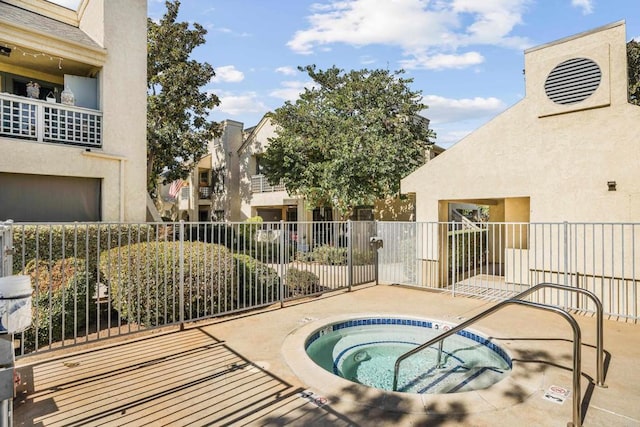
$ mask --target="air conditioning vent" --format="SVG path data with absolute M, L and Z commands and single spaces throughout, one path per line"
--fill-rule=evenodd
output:
M 586 58 L 574 58 L 563 62 L 556 66 L 549 74 L 545 82 L 545 92 L 549 99 L 558 104 L 565 105 L 571 105 L 583 101 L 593 94 L 597 89 L 600 83 L 602 77 L 600 67 L 593 61 Z

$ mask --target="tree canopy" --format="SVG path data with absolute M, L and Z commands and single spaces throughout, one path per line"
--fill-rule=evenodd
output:
M 165 1 L 167 11 L 158 23 L 148 18 L 148 41 L 147 74 L 148 94 L 147 117 L 147 162 L 148 190 L 154 194 L 161 173 L 165 173 L 163 182 L 169 182 L 181 178 L 186 178 L 199 159 L 206 153 L 208 142 L 220 132 L 219 125 L 208 118 L 210 110 L 220 104 L 217 95 L 201 90 L 215 74 L 212 66 L 206 62 L 199 62 L 190 58 L 192 51 L 205 42 L 206 29 L 194 22 L 192 30 L 187 22 L 176 22 L 181 1 Z
M 640 42 L 632 40 L 627 43 L 628 70 L 629 98 L 629 102 L 636 105 L 640 105 Z
M 423 163 L 425 151 L 435 134 L 427 127 L 428 121 L 417 114 L 427 107 L 421 101 L 421 93 L 410 89 L 411 79 L 402 77 L 404 71 L 372 70 L 365 69 L 346 72 L 335 67 L 320 71 L 313 65 L 297 68 L 308 73 L 314 84 L 312 88 L 307 88 L 294 103 L 289 101 L 269 115 L 276 125 L 276 136 L 271 139 L 262 159 L 265 175 L 272 184 L 282 182 L 290 194 L 303 195 L 311 207 L 333 206 L 346 218 L 355 206 L 372 205 L 375 200 L 396 195 L 399 191 L 401 179 Z

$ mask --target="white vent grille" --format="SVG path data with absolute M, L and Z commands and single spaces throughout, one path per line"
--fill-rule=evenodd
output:
M 598 65 L 592 60 L 585 58 L 574 58 L 563 62 L 556 66 L 548 76 L 545 82 L 545 92 L 549 99 L 558 104 L 565 105 L 571 105 L 583 101 L 593 94 L 597 89 L 601 80 L 601 71 Z

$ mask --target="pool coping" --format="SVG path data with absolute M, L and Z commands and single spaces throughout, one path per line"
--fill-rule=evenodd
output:
M 362 312 L 345 315 L 338 315 L 316 319 L 311 319 L 288 333 L 282 344 L 281 353 L 288 366 L 304 385 L 316 395 L 321 395 L 331 402 L 345 401 L 356 405 L 376 408 L 388 411 L 437 415 L 465 414 L 499 410 L 521 404 L 543 389 L 544 381 L 544 373 L 532 375 L 531 371 L 525 371 L 524 365 L 514 359 L 508 340 L 493 339 L 502 348 L 512 361 L 512 370 L 509 376 L 485 389 L 446 394 L 422 394 L 387 391 L 358 384 L 337 376 L 325 370 L 312 361 L 305 351 L 305 344 L 310 335 L 326 325 L 363 318 L 398 318 L 434 322 L 455 325 L 451 320 L 444 320 L 393 313 L 379 313 Z M 488 339 L 497 336 L 485 327 L 464 329 Z M 513 394 L 514 389 L 519 392 Z

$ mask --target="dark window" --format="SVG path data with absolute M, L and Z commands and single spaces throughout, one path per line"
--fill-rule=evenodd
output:
M 208 186 L 209 184 L 209 175 L 208 171 L 201 171 L 199 175 L 199 179 L 200 185 Z
M 101 221 L 101 179 L 23 174 L 0 173 L 0 220 L 11 219 L 18 222 L 57 222 L 80 221 Z
M 257 156 L 255 157 L 256 167 L 256 175 L 263 175 L 264 173 L 264 167 L 262 163 L 262 156 Z

